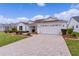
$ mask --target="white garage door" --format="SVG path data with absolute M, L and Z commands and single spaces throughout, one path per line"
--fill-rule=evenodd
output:
M 60 34 L 61 33 L 61 29 L 57 26 L 52 27 L 54 26 L 50 27 L 52 26 L 42 26 L 38 28 L 37 27 L 38 33 L 45 34 Z

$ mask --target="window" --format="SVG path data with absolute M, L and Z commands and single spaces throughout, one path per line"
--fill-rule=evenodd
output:
M 78 25 L 76 25 L 76 28 L 78 28 Z
M 32 28 L 35 28 L 35 26 L 32 26 Z
M 64 28 L 64 25 L 63 26 Z
M 74 29 L 74 26 L 72 26 L 72 29 Z
M 58 26 L 57 24 L 56 26 Z
M 19 30 L 23 31 L 22 30 L 22 28 L 24 27 L 20 26 L 19 25 Z

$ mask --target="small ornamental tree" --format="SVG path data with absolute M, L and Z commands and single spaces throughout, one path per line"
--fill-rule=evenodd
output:
M 69 34 L 69 35 L 73 33 L 73 29 L 67 29 L 67 34 Z
M 11 28 L 13 29 L 10 31 L 15 32 L 18 30 L 16 28 Z

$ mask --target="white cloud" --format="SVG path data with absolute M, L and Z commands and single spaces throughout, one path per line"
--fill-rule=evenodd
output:
M 34 16 L 31 20 L 33 20 L 33 21 L 38 19 L 42 19 L 50 17 L 50 15 L 38 15 Z
M 74 9 L 72 8 L 79 9 L 79 4 L 72 4 L 70 8 L 71 8 Z
M 25 22 L 29 21 L 29 19 L 25 17 L 18 17 L 17 19 L 16 17 L 16 22 Z
M 0 23 L 14 23 L 22 21 L 23 22 L 27 22 L 29 19 L 25 17 L 19 17 L 15 19 L 5 17 L 0 15 Z
M 54 14 L 54 16 L 60 19 L 66 20 L 70 20 L 71 17 L 75 16 L 79 16 L 79 10 L 77 9 L 71 9 L 67 11 L 65 11 L 60 13 Z
M 50 15 L 45 15 L 44 18 L 46 18 L 50 17 Z
M 32 21 L 39 19 L 43 19 L 45 17 L 42 15 L 38 15 L 34 16 L 31 20 L 34 20 Z
M 43 7 L 45 6 L 45 3 L 37 3 L 38 6 Z
M 55 14 L 53 15 L 56 17 L 60 19 L 68 20 L 72 17 L 75 16 L 79 16 L 79 4 L 72 4 L 70 7 L 70 9 L 66 11 Z
M 0 16 L 0 23 L 7 23 L 11 22 L 10 19 L 7 18 L 1 15 Z
M 29 19 L 26 17 L 19 17 L 14 19 L 5 17 L 1 15 L 0 16 L 0 23 L 11 23 L 22 22 L 26 22 L 30 20 L 34 20 L 32 21 L 39 19 L 43 19 L 49 17 L 51 15 L 37 15 L 30 19 Z

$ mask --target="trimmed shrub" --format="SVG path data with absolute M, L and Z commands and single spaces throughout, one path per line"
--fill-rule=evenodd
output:
M 17 30 L 16 34 L 18 35 L 19 33 Z
M 11 31 L 12 32 L 16 32 L 18 30 L 16 28 L 12 28 Z
M 11 30 L 8 31 L 9 33 L 13 33 L 13 31 Z
M 62 35 L 66 35 L 67 29 L 61 29 Z
M 12 31 L 8 30 L 3 31 L 6 33 L 10 33 Z
M 29 31 L 26 31 L 27 34 Z
M 69 35 L 73 33 L 73 29 L 67 29 L 67 34 L 69 34 Z
M 79 36 L 79 32 L 74 32 L 71 34 L 76 34 L 74 35 Z
M 74 33 L 72 33 L 72 37 L 77 38 L 77 35 Z
M 27 36 L 31 36 L 31 32 L 30 34 L 28 31 Z
M 10 29 L 12 30 L 6 30 L 3 32 L 7 33 L 10 33 L 17 32 L 17 29 L 15 28 Z
M 9 32 L 5 30 L 4 32 L 7 33 Z
M 16 34 L 20 34 L 21 35 L 23 33 L 29 33 L 29 31 L 16 31 Z
M 16 31 L 16 34 L 22 35 L 22 31 Z

